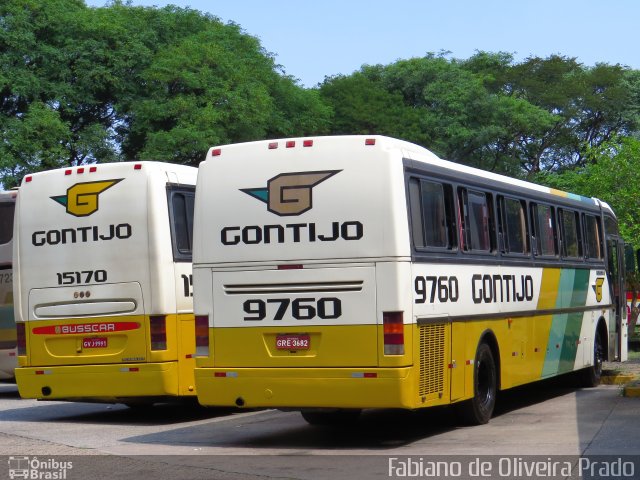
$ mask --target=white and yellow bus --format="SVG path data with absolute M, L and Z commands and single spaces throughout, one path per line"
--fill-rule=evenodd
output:
M 12 280 L 13 274 L 12 255 L 13 222 L 14 216 L 15 202 L 17 191 L 0 192 L 0 380 L 14 379 L 14 371 L 17 362 L 16 353 L 17 340 L 13 306 L 13 297 Z
M 417 145 L 384 137 L 343 136 L 263 141 L 212 148 L 200 167 L 196 195 L 194 242 L 194 310 L 196 317 L 196 385 L 201 405 L 298 408 L 309 423 L 329 423 L 354 418 L 361 408 L 417 408 L 456 403 L 468 423 L 486 423 L 492 415 L 497 391 L 577 370 L 586 385 L 598 384 L 603 359 L 626 358 L 625 341 L 619 337 L 626 319 L 622 246 L 612 210 L 605 203 L 445 161 Z
M 18 333 L 18 363 L 16 377 L 20 395 L 25 398 L 119 402 L 131 405 L 149 404 L 164 399 L 195 397 L 193 370 L 195 349 L 191 270 L 191 249 L 196 168 L 156 162 L 125 162 L 58 169 L 26 176 L 22 182 L 16 208 L 14 254 L 17 264 L 14 274 L 14 295 Z

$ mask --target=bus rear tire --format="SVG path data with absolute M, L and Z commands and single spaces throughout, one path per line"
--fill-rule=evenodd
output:
M 474 394 L 471 399 L 459 404 L 458 408 L 458 412 L 465 424 L 470 425 L 479 425 L 488 423 L 493 413 L 496 401 L 497 389 L 497 370 L 496 365 L 492 351 L 488 344 L 483 342 L 479 344 L 474 363 Z
M 352 425 L 356 423 L 361 413 L 361 409 L 307 409 L 300 412 L 305 421 L 311 425 L 334 426 L 343 426 Z
M 596 333 L 594 340 L 594 362 L 593 366 L 583 369 L 579 371 L 579 385 L 584 388 L 591 388 L 596 387 L 600 384 L 601 378 L 604 355 L 603 346 L 600 333 Z

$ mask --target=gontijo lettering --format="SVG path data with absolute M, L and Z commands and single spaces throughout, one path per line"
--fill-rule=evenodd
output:
M 315 223 L 302 223 L 282 225 L 272 225 L 232 226 L 224 227 L 221 231 L 221 242 L 225 245 L 235 245 L 240 243 L 249 245 L 254 244 L 284 243 L 289 242 L 297 243 L 302 242 L 321 242 L 336 241 L 340 239 L 349 241 L 354 240 L 360 240 L 363 236 L 363 224 L 354 220 L 346 222 L 332 222 L 330 226 L 323 229 L 318 229 Z
M 32 245 L 36 246 L 83 243 L 91 242 L 106 241 L 117 239 L 129 239 L 132 235 L 132 226 L 126 223 L 116 225 L 112 224 L 103 229 L 97 226 L 90 226 L 74 228 L 68 228 L 37 231 L 32 234 Z

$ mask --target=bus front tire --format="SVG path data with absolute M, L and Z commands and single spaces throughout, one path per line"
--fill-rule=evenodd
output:
M 459 404 L 458 411 L 464 423 L 470 425 L 479 425 L 488 423 L 493 413 L 496 401 L 497 389 L 497 370 L 493 354 L 491 349 L 487 343 L 481 343 L 478 347 L 474 364 L 474 395 L 471 399 Z
M 307 409 L 300 412 L 305 421 L 311 425 L 334 426 L 345 426 L 352 425 L 357 422 L 361 412 L 359 409 Z

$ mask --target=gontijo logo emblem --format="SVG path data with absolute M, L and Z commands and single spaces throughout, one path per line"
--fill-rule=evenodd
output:
M 67 194 L 59 196 L 52 196 L 51 199 L 66 207 L 67 213 L 79 217 L 89 216 L 98 210 L 99 206 L 99 195 L 119 182 L 124 179 L 116 179 L 110 180 L 78 183 L 67 189 Z
M 326 171 L 302 172 L 293 172 L 280 174 L 268 180 L 266 188 L 256 188 L 240 189 L 245 193 L 267 204 L 268 211 L 281 216 L 290 216 L 299 215 L 311 209 L 312 207 L 312 188 L 323 182 L 342 170 L 328 170 Z

